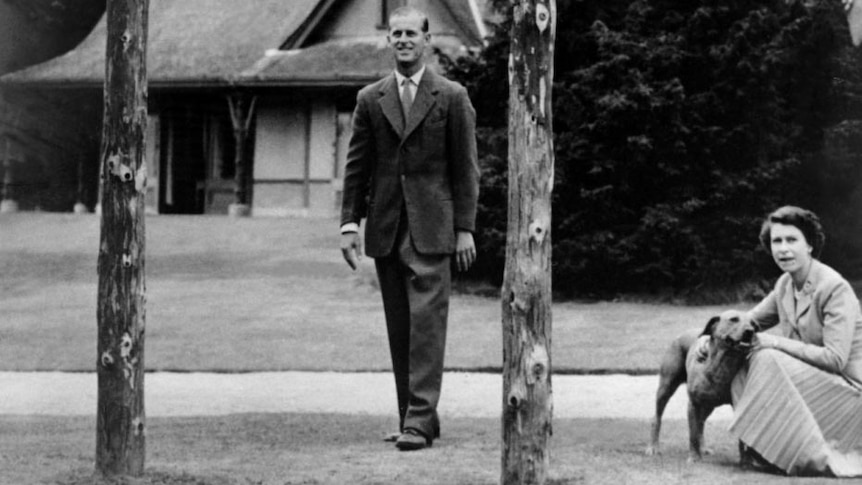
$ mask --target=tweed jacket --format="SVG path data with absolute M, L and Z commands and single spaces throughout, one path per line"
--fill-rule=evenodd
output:
M 819 368 L 845 377 L 859 388 L 862 387 L 862 315 L 858 299 L 849 283 L 836 271 L 815 259 L 812 263 L 806 282 L 803 286 L 798 303 L 795 299 L 792 278 L 787 272 L 779 278 L 773 291 L 751 311 L 752 318 L 763 329 L 778 325 L 784 339 L 778 338 L 777 348 L 799 359 Z
M 404 121 L 396 78 L 394 73 L 360 90 L 353 116 L 353 132 L 349 145 L 345 171 L 341 218 L 341 225 L 366 218 L 365 237 L 365 253 L 372 258 L 381 257 L 390 253 L 394 245 L 400 217 L 404 209 L 410 235 L 418 252 L 425 254 L 451 254 L 455 251 L 456 230 L 474 231 L 479 185 L 479 175 L 475 131 L 475 112 L 464 88 L 426 68 L 418 87 L 408 119 Z

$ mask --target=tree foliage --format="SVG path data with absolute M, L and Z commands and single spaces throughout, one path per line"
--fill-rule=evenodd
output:
M 558 0 L 557 46 L 555 62 L 554 113 L 556 164 L 553 224 L 555 289 L 571 296 L 608 296 L 624 293 L 658 292 L 684 296 L 702 295 L 716 289 L 748 287 L 775 274 L 771 260 L 759 251 L 757 234 L 762 216 L 781 205 L 794 203 L 820 212 L 830 237 L 824 259 L 840 270 L 852 272 L 862 260 L 859 243 L 850 236 L 860 234 L 860 160 L 859 110 L 862 79 L 858 53 L 850 43 L 840 1 L 713 0 Z M 450 73 L 468 85 L 478 112 L 483 179 L 479 219 L 480 274 L 484 277 L 499 280 L 505 243 L 506 175 L 507 23 L 505 19 L 489 46 L 478 56 L 449 65 Z

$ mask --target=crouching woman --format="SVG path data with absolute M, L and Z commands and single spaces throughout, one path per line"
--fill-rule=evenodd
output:
M 763 459 L 790 475 L 862 476 L 862 328 L 862 315 L 858 299 L 849 283 L 837 272 L 817 259 L 826 239 L 818 217 L 810 211 L 787 205 L 770 214 L 763 223 L 760 235 L 761 242 L 783 272 L 772 291 L 750 313 L 761 330 L 778 325 L 779 334 L 757 333 L 749 360 L 732 384 L 734 415 L 730 432 Z

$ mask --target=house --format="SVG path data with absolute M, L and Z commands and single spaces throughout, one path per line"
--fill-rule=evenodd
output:
M 353 107 L 358 89 L 392 71 L 394 64 L 385 42 L 388 12 L 407 3 L 428 13 L 434 48 L 450 56 L 481 47 L 486 29 L 481 17 L 482 0 L 150 0 L 147 58 L 149 117 L 145 151 L 149 174 L 147 204 L 150 213 L 225 214 L 236 202 L 249 206 L 253 215 L 331 215 L 337 213 Z M 3 88 L 37 89 L 45 91 L 84 90 L 101 93 L 105 69 L 106 23 L 104 15 L 88 37 L 72 51 L 43 63 L 0 77 Z M 96 186 L 97 179 L 85 182 Z
M 27 95 L 19 91 L 9 95 L 0 85 L 0 212 L 9 212 L 21 209 L 72 207 L 76 193 L 76 166 L 74 162 L 80 153 L 81 141 L 87 139 L 74 129 L 75 123 L 69 123 L 65 114 L 70 101 L 68 95 L 58 102 L 50 97 Z M 69 51 L 88 35 L 105 10 L 105 0 L 0 0 L 0 75 L 43 62 Z M 64 196 L 55 188 L 63 178 L 70 179 L 69 189 Z M 57 170 L 50 172 L 43 170 L 46 161 L 52 161 Z M 83 113 L 79 110 L 73 110 L 77 119 Z

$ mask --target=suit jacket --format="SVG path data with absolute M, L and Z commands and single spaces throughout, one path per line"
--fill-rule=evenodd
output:
M 475 113 L 465 89 L 460 85 L 426 69 L 418 86 L 409 118 L 404 122 L 396 78 L 394 73 L 364 88 L 358 93 L 345 171 L 341 223 L 358 222 L 366 216 L 365 251 L 369 257 L 382 257 L 392 252 L 402 210 L 406 211 L 409 233 L 418 252 L 425 254 L 449 254 L 455 251 L 455 230 L 474 231 L 479 182 L 475 128 Z
M 786 353 L 817 367 L 843 376 L 858 386 L 862 385 L 862 315 L 858 299 L 849 283 L 836 271 L 817 260 L 813 260 L 807 280 L 803 288 L 799 302 L 795 302 L 792 278 L 787 272 L 779 278 L 773 291 L 750 312 L 752 317 L 763 329 L 779 324 L 784 339 L 780 340 L 778 347 Z

